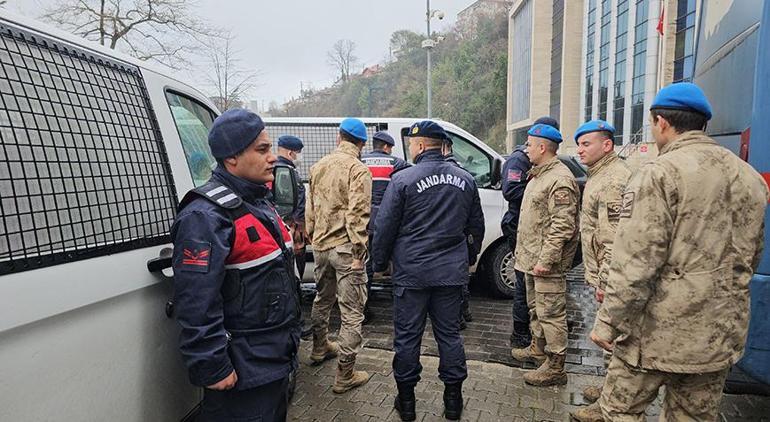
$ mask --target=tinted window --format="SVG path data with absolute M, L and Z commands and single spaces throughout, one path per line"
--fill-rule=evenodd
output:
M 208 132 L 212 125 L 215 118 L 214 113 L 202 104 L 183 95 L 167 91 L 166 95 L 179 135 L 183 148 L 188 166 L 195 186 L 200 186 L 209 180 L 212 171 L 216 164 L 208 145 Z
M 174 217 L 176 197 L 167 158 L 155 117 L 139 70 L 132 66 L 111 61 L 14 28 L 0 25 L 0 187 L 0 275 L 13 272 L 165 243 Z

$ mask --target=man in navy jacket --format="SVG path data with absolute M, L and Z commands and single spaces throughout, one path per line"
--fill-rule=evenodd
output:
M 395 354 L 393 362 L 394 375 L 398 388 L 395 406 L 403 420 L 413 420 L 415 413 L 414 387 L 420 379 L 421 366 L 419 362 L 421 340 L 426 321 L 426 315 L 430 315 L 440 355 L 439 377 L 445 384 L 444 396 L 445 416 L 452 420 L 459 419 L 463 410 L 462 383 L 467 377 L 464 348 L 460 332 L 462 286 L 468 281 L 469 247 L 477 254 L 484 235 L 484 218 L 475 181 L 469 173 L 446 161 L 441 152 L 441 144 L 447 136 L 442 127 L 431 121 L 420 121 L 409 128 L 409 152 L 416 165 L 394 174 L 386 191 L 375 222 L 373 270 L 380 272 L 385 270 L 389 260 L 393 260 Z

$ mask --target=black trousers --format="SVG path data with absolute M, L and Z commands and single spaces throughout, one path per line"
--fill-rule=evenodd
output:
M 414 288 L 394 287 L 394 346 L 393 373 L 397 384 L 414 385 L 419 381 L 422 368 L 420 361 L 421 342 L 426 323 L 426 317 L 430 316 L 434 335 L 439 351 L 440 360 L 438 370 L 440 380 L 445 383 L 452 384 L 461 382 L 467 378 L 467 368 L 463 340 L 460 333 L 460 319 L 462 296 L 462 286 L 452 286 L 448 287 Z
M 512 347 L 524 347 L 530 344 L 531 340 L 529 310 L 527 302 L 526 287 L 524 279 L 524 274 L 518 271 L 514 271 L 517 280 L 515 285 L 512 309 L 512 314 L 513 328 L 510 339 Z M 515 252 L 516 244 L 516 226 L 503 224 L 502 230 L 513 254 Z
M 286 420 L 288 401 L 288 376 L 286 378 L 257 387 L 251 389 L 239 391 L 233 390 L 220 391 L 205 389 L 200 413 L 197 419 L 198 422 L 282 422 Z

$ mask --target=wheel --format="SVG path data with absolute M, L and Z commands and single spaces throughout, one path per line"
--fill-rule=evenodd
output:
M 486 258 L 483 271 L 484 277 L 488 284 L 489 289 L 492 294 L 498 297 L 505 298 L 512 298 L 514 294 L 514 285 L 516 278 L 514 268 L 514 257 L 507 242 L 500 242 L 490 253 Z

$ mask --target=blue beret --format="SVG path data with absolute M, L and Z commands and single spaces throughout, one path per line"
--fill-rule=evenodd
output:
M 298 137 L 291 135 L 283 135 L 278 138 L 278 146 L 288 149 L 292 151 L 301 151 L 304 146 L 302 140 Z
M 380 141 L 391 146 L 394 146 L 395 144 L 393 137 L 386 132 L 384 131 L 379 131 L 374 134 L 372 138 L 376 140 Z
M 347 118 L 342 121 L 340 125 L 339 130 L 363 142 L 367 142 L 367 137 L 366 128 L 364 124 L 360 119 L 352 118 Z
M 544 116 L 539 118 L 533 123 L 536 124 L 543 124 L 551 126 L 558 130 L 561 129 L 557 120 L 549 116 Z
M 220 159 L 231 157 L 237 155 L 253 143 L 265 127 L 264 123 L 260 117 L 252 112 L 244 109 L 232 109 L 226 111 L 215 119 L 209 132 L 208 139 L 209 146 L 214 157 Z
M 614 136 L 616 130 L 612 125 L 607 122 L 603 120 L 592 120 L 579 126 L 574 136 L 576 143 L 580 137 L 586 134 L 594 132 L 608 132 Z
M 451 139 L 440 125 L 430 120 L 423 120 L 415 123 L 410 127 L 406 136 L 411 137 L 423 137 L 447 141 L 451 141 Z
M 678 110 L 682 110 L 694 112 L 704 115 L 709 121 L 712 117 L 712 109 L 710 104 L 703 91 L 697 85 L 687 82 L 682 82 L 669 85 L 660 90 L 653 101 L 650 110 L 661 109 Z
M 552 141 L 558 144 L 562 142 L 562 136 L 560 132 L 552 126 L 540 123 L 542 124 L 537 124 L 531 127 L 527 133 L 531 136 L 542 138 Z

